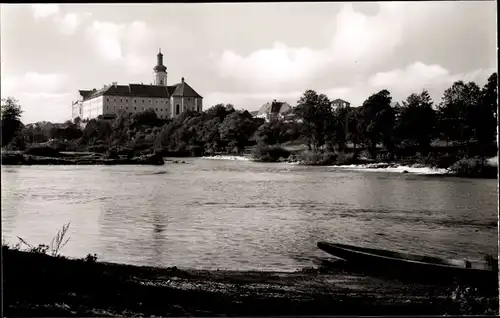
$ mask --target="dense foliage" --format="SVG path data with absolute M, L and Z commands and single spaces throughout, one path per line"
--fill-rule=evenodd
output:
M 385 89 L 371 95 L 358 107 L 331 107 L 331 102 L 326 95 L 308 89 L 298 101 L 290 116 L 282 118 L 274 117 L 267 121 L 252 117 L 248 111 L 236 110 L 233 105 L 218 104 L 203 112 L 187 111 L 171 120 L 160 120 L 152 109 L 133 114 L 123 112 L 113 119 L 97 118 L 84 123 L 78 118 L 73 122 L 68 121 L 63 124 L 41 122 L 24 126 L 19 121 L 22 111 L 17 101 L 11 97 L 2 101 L 2 146 L 8 144 L 12 148 L 24 149 L 25 144 L 49 143 L 59 150 L 70 150 L 108 152 L 111 157 L 123 151 L 130 153 L 155 151 L 174 156 L 196 156 L 223 153 L 241 154 L 249 147 L 254 146 L 253 155 L 257 160 L 276 161 L 294 152 L 283 148 L 290 144 L 303 145 L 309 150 L 299 155 L 317 164 L 358 158 L 361 152 L 372 158 L 399 159 L 418 155 L 424 162 L 438 156 L 453 162 L 465 156 L 492 156 L 496 153 L 497 99 L 497 74 L 493 73 L 483 89 L 473 82 L 456 81 L 450 88 L 446 89 L 440 102 L 435 104 L 426 90 L 411 94 L 397 107 L 393 107 L 391 93 Z M 354 154 L 346 156 L 350 151 Z

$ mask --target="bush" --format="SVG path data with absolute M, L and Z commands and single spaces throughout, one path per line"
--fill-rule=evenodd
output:
M 59 151 L 49 146 L 45 145 L 35 145 L 37 146 L 32 146 L 28 148 L 25 152 L 25 154 L 37 156 L 50 157 L 61 157 L 61 155 Z
M 497 178 L 497 167 L 490 164 L 488 162 L 485 158 L 476 157 L 474 158 L 464 158 L 457 161 L 452 165 L 448 168 L 448 172 L 456 176 L 462 177 L 477 178 Z
M 257 145 L 253 150 L 251 154 L 253 160 L 261 162 L 276 162 L 285 159 L 289 158 L 290 152 L 282 147 L 276 146 Z
M 334 152 L 328 151 L 305 151 L 298 154 L 298 159 L 302 164 L 309 165 L 344 165 L 353 164 L 357 162 L 357 157 L 355 153 Z

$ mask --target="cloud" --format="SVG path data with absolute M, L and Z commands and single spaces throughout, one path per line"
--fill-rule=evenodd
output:
M 63 14 L 60 9 L 60 6 L 56 4 L 33 4 L 31 7 L 35 21 L 39 21 L 45 19 L 51 18 L 51 21 L 55 23 L 62 34 L 67 35 L 71 35 L 75 34 L 79 27 L 91 14 L 87 12 L 81 13 L 68 12 Z
M 399 25 L 403 18 L 400 11 L 391 4 L 383 4 L 379 14 L 373 18 L 354 11 L 350 4 L 345 4 L 337 17 L 336 31 L 332 39 L 330 45 L 325 48 L 316 50 L 305 47 L 288 47 L 285 43 L 275 42 L 272 48 L 257 50 L 243 57 L 231 50 L 224 50 L 216 62 L 219 76 L 223 78 L 233 78 L 244 81 L 249 81 L 248 85 L 265 86 L 274 89 L 279 86 L 294 83 L 306 84 L 316 77 L 325 75 L 330 71 L 338 73 L 346 73 L 375 65 L 390 57 L 390 54 L 401 41 L 402 37 L 402 31 Z
M 126 68 L 133 73 L 138 72 L 138 68 L 144 65 L 144 58 L 139 53 L 143 47 L 148 46 L 154 39 L 154 32 L 147 25 L 144 21 L 136 20 L 129 24 L 123 23 L 119 24 L 106 21 L 94 21 L 86 30 L 87 40 L 92 48 L 99 58 L 105 62 L 125 63 Z M 145 72 L 143 67 L 142 72 Z
M 32 4 L 31 6 L 35 20 L 38 20 L 50 17 L 59 13 L 60 9 L 59 5 L 55 4 Z
M 379 72 L 370 77 L 367 84 L 375 89 L 389 89 L 392 95 L 400 97 L 402 99 L 412 93 L 417 92 L 423 89 L 428 89 L 432 94 L 435 101 L 439 100 L 442 93 L 455 82 L 461 80 L 465 82 L 473 81 L 481 86 L 485 84 L 488 78 L 495 70 L 494 68 L 478 69 L 470 72 L 451 74 L 448 70 L 441 66 L 436 64 L 431 65 L 427 65 L 421 62 L 416 62 L 408 65 L 404 68 L 400 68 L 385 72 Z
M 61 91 L 67 80 L 67 76 L 63 74 L 42 74 L 34 72 L 29 72 L 20 77 L 11 77 L 2 81 L 2 94 L 15 95 L 18 93 L 55 93 Z
M 24 93 L 19 95 L 18 100 L 23 110 L 22 119 L 23 124 L 30 123 L 38 121 L 42 119 L 43 120 L 55 122 L 63 122 L 71 118 L 71 103 L 73 94 L 69 93 L 48 94 L 42 93 L 37 94 L 29 93 Z
M 123 58 L 121 41 L 123 40 L 127 26 L 124 24 L 118 24 L 107 22 L 94 21 L 87 29 L 87 36 L 92 45 L 92 47 L 100 58 L 107 62 L 113 62 Z
M 148 69 L 152 72 L 152 68 L 154 61 L 151 54 L 157 40 L 157 33 L 148 26 L 146 22 L 140 20 L 136 20 L 129 23 L 115 23 L 107 21 L 95 21 L 86 29 L 86 40 L 89 45 L 98 58 L 105 63 L 112 63 L 116 65 L 121 65 L 128 74 L 135 75 L 147 74 Z M 170 34 L 167 28 L 165 33 Z M 161 36 L 166 36 L 163 32 Z
M 30 72 L 21 76 L 7 78 L 9 79 L 2 78 L 2 97 L 13 96 L 18 99 L 23 110 L 22 121 L 26 123 L 38 120 L 42 118 L 46 120 L 58 120 L 63 121 L 67 119 L 71 116 L 69 106 L 74 98 L 74 93 L 68 93 L 65 86 L 68 80 L 67 76 L 63 74 L 43 74 L 34 72 Z

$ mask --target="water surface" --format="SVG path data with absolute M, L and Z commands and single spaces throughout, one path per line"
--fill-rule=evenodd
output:
M 160 166 L 2 166 L 2 235 L 8 242 L 15 243 L 18 235 L 33 244 L 48 243 L 63 224 L 72 221 L 69 231 L 70 241 L 63 251 L 65 255 L 79 257 L 95 252 L 100 260 L 142 265 L 192 267 L 197 268 L 290 270 L 313 265 L 326 254 L 316 248 L 316 241 L 323 240 L 441 256 L 482 258 L 484 253 L 497 255 L 497 180 L 464 179 L 378 172 L 349 171 L 332 167 L 307 167 L 294 165 L 257 163 L 246 161 L 196 159 L 186 159 L 187 164 L 168 164 Z

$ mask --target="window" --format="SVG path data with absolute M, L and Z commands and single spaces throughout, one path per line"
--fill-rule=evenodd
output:
M 109 102 L 109 97 L 107 97 L 106 101 Z
M 134 107 L 134 110 L 137 110 L 137 107 Z
M 156 111 L 158 111 L 158 108 L 156 108 Z
M 120 102 L 123 102 L 123 100 L 124 99 L 120 98 Z
M 178 115 L 180 112 L 180 106 L 178 103 L 176 106 L 176 114 Z
M 128 104 L 128 98 L 127 98 L 125 100 Z
M 116 98 L 114 98 L 113 101 L 116 102 Z
M 144 104 L 144 100 L 142 100 L 142 104 Z
M 136 99 L 133 99 L 133 103 L 136 103 Z
M 150 98 L 149 103 L 152 104 L 152 100 Z

